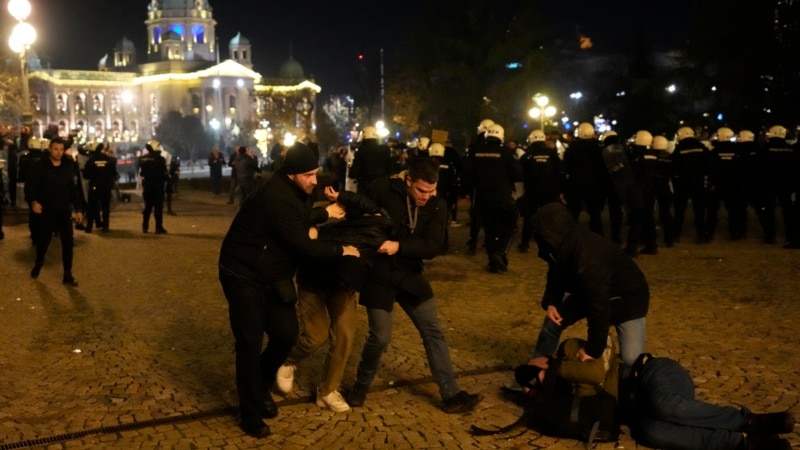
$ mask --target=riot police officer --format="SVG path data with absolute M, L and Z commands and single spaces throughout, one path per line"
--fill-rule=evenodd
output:
M 705 220 L 706 214 L 706 197 L 707 179 L 709 171 L 709 149 L 696 138 L 693 128 L 687 127 L 681 127 L 677 132 L 677 143 L 672 155 L 672 160 L 674 172 L 673 181 L 675 196 L 674 202 L 675 216 L 675 241 L 679 240 L 682 232 L 685 210 L 691 198 L 693 208 L 695 229 L 698 243 L 707 243 Z
M 349 171 L 349 177 L 357 181 L 357 187 L 359 192 L 364 192 L 369 184 L 376 179 L 381 178 L 388 177 L 392 171 L 394 162 L 391 157 L 391 151 L 387 146 L 379 144 L 378 140 L 379 138 L 376 127 L 368 126 L 363 128 L 362 140 L 354 157 L 352 165 Z
M 641 219 L 643 204 L 641 189 L 636 182 L 633 168 L 628 155 L 628 149 L 620 136 L 615 131 L 609 131 L 602 136 L 602 153 L 612 188 L 609 197 L 609 209 L 611 210 L 611 198 L 615 197 L 618 204 L 624 213 L 627 230 L 624 251 L 629 257 L 635 257 L 638 253 L 638 244 L 641 232 Z M 616 219 L 616 223 L 612 222 L 612 240 L 619 240 L 621 236 L 622 221 L 621 217 Z
M 653 255 L 657 254 L 656 225 L 654 211 L 656 199 L 656 184 L 658 172 L 658 152 L 651 148 L 654 138 L 648 130 L 640 130 L 634 135 L 634 139 L 629 149 L 634 172 L 635 181 L 642 194 L 642 203 L 641 224 L 642 232 L 641 236 L 644 247 L 639 253 Z
M 578 125 L 575 140 L 568 146 L 563 155 L 564 185 L 564 192 L 565 200 L 573 218 L 577 221 L 584 204 L 590 218 L 589 229 L 601 235 L 605 234 L 601 215 L 606 201 L 609 184 L 608 176 L 602 154 L 602 150 L 596 137 L 594 128 L 590 123 L 584 122 Z
M 514 190 L 514 183 L 522 180 L 522 170 L 512 153 L 503 145 L 504 137 L 504 127 L 493 123 L 486 132 L 485 143 L 477 149 L 470 161 L 465 173 L 467 187 L 474 195 L 476 208 L 485 229 L 485 243 L 488 260 L 487 270 L 492 273 L 505 273 L 508 269 L 507 253 L 516 227 L 517 211 L 513 196 Z
M 143 180 L 142 180 L 144 203 L 142 229 L 143 233 L 147 233 L 149 228 L 149 223 L 151 212 L 155 218 L 155 234 L 166 234 L 167 232 L 163 226 L 163 209 L 166 184 L 169 176 L 166 161 L 161 155 L 161 144 L 156 140 L 152 140 L 146 143 L 147 153 L 139 158 L 139 173 Z
M 94 223 L 101 224 L 104 233 L 109 231 L 109 222 L 111 193 L 117 178 L 116 168 L 110 157 L 105 153 L 106 145 L 102 143 L 97 143 L 83 170 L 84 178 L 88 180 L 87 224 L 85 228 L 85 233 L 91 233 Z
M 517 202 L 522 220 L 522 228 L 520 242 L 517 248 L 525 254 L 529 249 L 533 231 L 533 218 L 540 206 L 553 201 L 559 201 L 561 193 L 561 163 L 555 148 L 548 148 L 544 131 L 535 128 L 529 135 L 528 140 L 529 144 L 520 159 L 521 166 L 523 173 L 523 183 L 524 193 Z
M 710 166 L 707 220 L 706 225 L 706 235 L 709 240 L 713 239 L 717 222 L 717 216 L 720 204 L 724 204 L 727 214 L 729 237 L 733 241 L 743 239 L 746 228 L 746 204 L 742 171 L 742 159 L 737 146 L 732 140 L 734 133 L 729 127 L 722 127 L 717 130 L 710 155 Z
M 796 172 L 795 167 L 797 156 L 793 147 L 786 142 L 786 128 L 780 125 L 774 125 L 768 130 L 766 143 L 760 153 L 764 175 L 760 181 L 763 189 L 757 196 L 757 206 L 756 210 L 764 233 L 764 242 L 769 244 L 776 243 L 776 231 L 775 214 L 776 206 L 780 206 L 782 212 L 787 241 L 791 242 L 793 238 L 793 212 L 792 197 L 794 193 Z
M 462 194 L 469 197 L 470 201 L 470 206 L 468 211 L 470 223 L 469 237 L 467 243 L 467 254 L 471 256 L 476 254 L 478 238 L 482 225 L 480 216 L 477 212 L 475 201 L 476 197 L 472 186 L 468 190 L 466 182 L 463 186 L 464 190 Z M 473 142 L 468 146 L 466 154 L 467 161 L 465 166 L 469 166 L 472 162 L 474 156 L 485 143 L 485 135 L 488 129 L 494 122 L 490 119 L 483 119 L 477 127 L 477 134 Z

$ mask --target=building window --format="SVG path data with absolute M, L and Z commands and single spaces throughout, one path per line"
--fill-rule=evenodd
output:
M 232 59 L 236 61 L 237 59 L 238 61 L 238 52 L 237 50 L 233 50 L 233 57 Z
M 35 94 L 31 95 L 31 101 L 34 107 L 35 111 L 40 111 L 40 99 L 38 94 Z
M 242 50 L 242 60 L 247 60 L 247 52 L 246 50 Z
M 154 116 L 158 115 L 158 105 L 155 93 L 151 93 L 150 96 L 150 114 Z
M 67 112 L 68 108 L 68 97 L 65 93 L 61 93 L 56 96 L 56 107 L 59 113 L 63 114 Z
M 117 114 L 121 112 L 120 105 L 121 105 L 120 96 L 115 94 L 116 95 L 112 95 L 110 102 L 110 106 L 112 114 Z
M 184 29 L 183 25 L 179 24 L 174 24 L 170 25 L 169 30 L 174 32 L 175 33 L 180 36 L 182 41 L 184 40 Z
M 75 113 L 77 114 L 86 115 L 86 107 L 85 102 L 86 96 L 84 93 L 80 93 L 75 96 L 75 106 L 74 104 Z
M 96 94 L 93 98 L 93 110 L 94 112 L 99 114 L 103 113 L 104 107 L 104 95 L 102 94 Z
M 236 96 L 232 95 L 230 95 L 229 98 L 229 107 L 231 110 L 235 110 L 236 106 Z
M 157 26 L 153 28 L 153 42 L 151 42 L 155 45 L 161 44 L 162 28 Z
M 205 42 L 205 28 L 201 25 L 193 25 L 192 29 L 192 33 L 193 37 L 195 43 L 200 44 L 204 44 Z

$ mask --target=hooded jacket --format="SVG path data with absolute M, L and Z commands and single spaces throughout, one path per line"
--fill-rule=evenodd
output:
M 539 257 L 548 262 L 547 282 L 541 306 L 545 309 L 551 305 L 561 309 L 565 292 L 574 295 L 581 313 L 586 316 L 588 325 L 588 342 L 585 352 L 596 359 L 602 354 L 610 326 L 646 316 L 649 305 L 649 289 L 643 273 L 618 245 L 598 234 L 577 226 L 569 211 L 563 204 L 554 202 L 540 208 L 534 218 L 534 236 L 539 246 Z

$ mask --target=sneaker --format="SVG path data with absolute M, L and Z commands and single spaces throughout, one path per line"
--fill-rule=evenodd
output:
M 289 364 L 284 364 L 278 369 L 276 379 L 276 385 L 279 391 L 285 394 L 290 393 L 293 389 L 294 375 L 296 371 L 296 366 Z
M 334 412 L 345 412 L 350 410 L 350 406 L 346 402 L 341 394 L 335 390 L 324 396 L 320 396 L 319 388 L 317 388 L 316 405 L 320 407 L 326 407 Z
M 462 390 L 454 395 L 443 400 L 442 410 L 446 413 L 451 414 L 464 413 L 473 410 L 483 399 L 482 395 L 478 394 L 470 394 Z
M 793 431 L 795 419 L 789 411 L 782 411 L 784 412 L 756 414 L 758 413 L 750 413 L 746 415 L 743 431 L 748 434 L 770 435 L 774 434 L 789 433 Z
M 352 407 L 360 407 L 364 404 L 369 388 L 369 386 L 356 382 L 350 389 L 347 396 L 346 402 Z

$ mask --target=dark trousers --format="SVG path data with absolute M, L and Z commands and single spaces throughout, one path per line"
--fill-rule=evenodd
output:
M 707 239 L 705 222 L 706 212 L 706 191 L 703 179 L 691 179 L 689 180 L 684 180 L 675 183 L 674 209 L 675 211 L 675 237 L 679 238 L 682 233 L 685 211 L 688 205 L 688 202 L 691 198 L 694 215 L 694 220 L 695 230 L 698 241 L 704 241 Z
M 246 423 L 253 423 L 263 419 L 263 406 L 279 367 L 283 364 L 297 340 L 299 328 L 294 304 L 285 304 L 270 284 L 253 281 L 221 268 L 219 272 L 220 281 L 229 306 L 229 316 L 231 327 L 235 340 L 235 354 L 236 382 L 242 421 Z M 265 332 L 268 337 L 268 344 L 262 353 L 262 346 Z
M 754 205 L 764 234 L 764 241 L 768 243 L 774 243 L 776 239 L 776 207 L 780 205 L 783 216 L 784 228 L 786 232 L 786 240 L 791 242 L 794 238 L 793 231 L 794 212 L 791 198 L 792 192 L 769 190 L 758 194 Z
M 729 237 L 732 239 L 741 239 L 746 233 L 747 211 L 746 213 L 747 204 L 744 193 L 734 187 L 718 188 L 714 191 L 708 197 L 706 228 L 706 233 L 709 238 L 713 238 L 715 233 L 718 220 L 718 212 L 721 205 L 724 205 L 727 215 Z
M 219 176 L 211 176 L 211 190 L 214 195 L 219 195 L 221 192 L 221 182 L 222 178 L 221 175 Z
M 148 230 L 151 213 L 155 216 L 155 229 L 159 230 L 163 229 L 163 209 L 165 193 L 162 186 L 161 190 L 157 188 L 151 189 L 145 188 L 143 195 L 145 204 L 143 212 L 143 220 L 142 227 L 144 231 Z
M 492 268 L 507 268 L 508 263 L 507 258 L 507 254 L 516 229 L 516 222 L 518 215 L 516 205 L 513 199 L 509 196 L 506 200 L 488 201 L 479 203 L 477 207 L 482 222 L 484 226 L 486 252 L 488 257 L 489 265 Z
M 64 273 L 64 277 L 72 277 L 73 246 L 73 236 L 72 217 L 70 212 L 65 212 L 61 213 L 49 213 L 35 214 L 36 218 L 34 222 L 34 241 L 36 245 L 36 265 L 43 265 L 45 257 L 53 236 L 53 232 L 58 232 L 62 248 L 62 262 Z
M 111 197 L 111 191 L 107 189 L 102 189 L 90 187 L 88 193 L 87 212 L 87 223 L 86 227 L 87 231 L 91 231 L 92 227 L 96 224 L 107 230 L 109 226 L 110 203 Z
M 684 449 L 733 450 L 738 448 L 744 438 L 740 430 L 744 422 L 744 411 L 728 406 L 718 406 L 695 399 L 694 383 L 688 372 L 676 361 L 666 358 L 653 358 L 643 368 L 638 379 L 637 406 L 632 428 L 634 438 L 645 445 L 657 448 Z
M 565 194 L 565 198 L 567 206 L 577 223 L 584 202 L 590 219 L 589 226 L 590 230 L 600 235 L 604 235 L 604 229 L 601 215 L 606 201 L 606 194 L 604 188 L 597 186 L 580 186 L 569 189 Z

